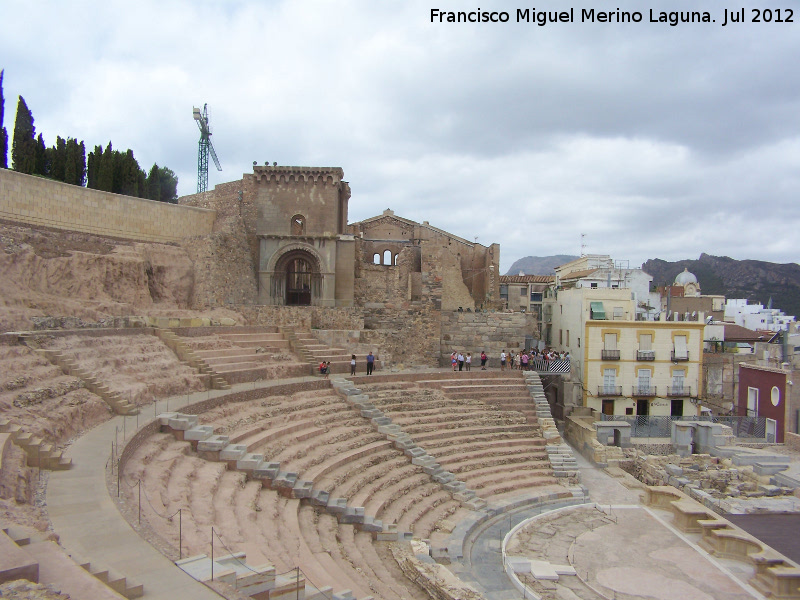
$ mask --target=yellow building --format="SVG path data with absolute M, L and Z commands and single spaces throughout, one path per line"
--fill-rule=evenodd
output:
M 697 401 L 701 388 L 703 336 L 704 325 L 702 314 L 697 322 L 647 321 L 635 320 L 636 304 L 629 289 L 576 288 L 559 291 L 545 311 L 552 314 L 550 337 L 552 346 L 559 351 L 566 350 L 570 352 L 572 381 L 579 384 L 581 398 L 574 401 L 599 412 L 619 415 L 688 416 L 697 414 Z

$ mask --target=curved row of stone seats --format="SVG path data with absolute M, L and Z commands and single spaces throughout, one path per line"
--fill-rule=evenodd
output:
M 308 376 L 309 368 L 304 362 L 293 359 L 288 361 L 288 356 L 291 352 L 290 343 L 277 327 L 264 327 L 206 327 L 173 329 L 172 333 L 178 336 L 194 357 L 205 365 L 214 375 L 223 379 L 228 385 L 253 381 Z M 274 359 L 273 355 L 280 355 L 280 359 Z
M 336 457 L 311 473 L 312 480 L 302 480 L 297 472 L 282 470 L 281 463 L 267 461 L 263 454 L 249 453 L 246 444 L 231 444 L 229 436 L 214 434 L 211 425 L 199 425 L 197 415 L 174 413 L 162 413 L 158 418 L 164 431 L 172 432 L 177 439 L 188 442 L 201 458 L 212 461 L 226 463 L 229 468 L 245 473 L 248 478 L 261 482 L 262 487 L 276 491 L 284 497 L 298 499 L 303 498 L 337 516 L 340 522 L 358 524 L 363 530 L 374 534 L 379 539 L 404 539 L 409 536 L 389 526 L 384 527 L 382 522 L 366 514 L 363 507 L 349 506 L 346 498 L 332 496 L 330 491 L 323 489 L 326 483 L 325 476 L 328 471 L 345 463 L 351 464 L 357 459 L 369 455 L 373 448 L 359 449 L 341 457 Z
M 378 432 L 382 434 L 398 449 L 403 451 L 411 460 L 412 464 L 420 466 L 436 483 L 441 484 L 444 489 L 452 494 L 454 499 L 462 503 L 470 509 L 478 510 L 487 505 L 485 501 L 477 497 L 473 490 L 469 490 L 464 482 L 457 479 L 453 473 L 447 471 L 431 456 L 421 447 L 417 445 L 408 433 L 398 424 L 371 403 L 368 396 L 364 394 L 349 381 L 345 379 L 332 380 L 333 387 L 346 398 L 349 403 L 360 412 L 361 416 L 369 419 Z
M 51 362 L 34 348 L 29 346 L 16 335 L 5 335 L 0 342 L 0 413 L 8 432 L 12 432 L 32 461 L 37 461 L 41 456 L 44 467 L 64 466 L 70 461 L 49 460 L 58 454 L 57 446 L 72 438 L 81 428 L 88 428 L 108 418 L 108 407 L 102 398 L 88 390 L 82 380 L 64 373 L 63 369 Z M 41 439 L 41 444 L 30 443 Z
M 292 557 L 297 551 L 301 568 L 311 582 L 334 582 L 337 587 L 350 588 L 362 597 L 373 589 L 366 566 L 358 563 L 356 557 L 349 557 L 339 565 L 336 556 L 332 562 L 327 552 L 336 545 L 322 544 L 313 532 L 317 522 L 327 518 L 337 524 L 337 516 L 326 510 L 322 510 L 309 501 L 281 496 L 278 491 L 261 488 L 261 482 L 247 479 L 245 473 L 228 470 L 228 464 L 208 461 L 187 453 L 189 444 L 177 440 L 170 434 L 155 434 L 136 452 L 135 461 L 147 462 L 145 470 L 138 469 L 127 475 L 142 480 L 145 490 L 165 489 L 164 495 L 149 493 L 147 501 L 142 501 L 146 518 L 152 517 L 161 524 L 165 522 L 152 512 L 153 507 L 162 515 L 174 513 L 176 505 L 188 508 L 183 514 L 183 548 L 194 553 L 200 550 L 208 553 L 210 526 L 214 525 L 224 537 L 226 546 L 262 556 L 273 565 L 285 569 L 298 562 L 276 562 L 281 556 Z M 355 528 L 355 534 L 371 541 L 373 535 L 362 525 L 346 525 L 347 518 L 341 518 L 342 529 Z M 354 568 L 353 563 L 363 572 L 359 581 L 342 578 L 341 571 Z M 127 485 L 126 489 L 131 500 L 136 501 L 134 489 Z M 402 589 L 402 582 L 389 582 L 390 587 Z M 177 543 L 177 532 L 173 531 L 169 538 L 173 544 Z M 369 555 L 371 549 L 367 546 L 362 549 L 361 555 Z M 171 499 L 174 503 L 158 501 L 163 497 Z M 370 561 L 379 563 L 380 559 L 370 555 Z M 396 532 L 390 539 L 398 539 Z
M 426 453 L 433 456 L 437 464 L 473 490 L 484 500 L 500 495 L 525 492 L 530 489 L 556 485 L 555 473 L 540 428 L 518 412 L 505 409 L 502 404 L 491 399 L 484 402 L 474 398 L 458 399 L 443 393 L 452 381 L 448 372 L 433 379 L 417 379 L 414 384 L 443 391 L 437 395 L 429 389 L 386 389 L 386 380 L 376 384 L 360 379 L 363 390 L 368 392 L 376 407 L 384 411 L 415 443 L 424 447 Z M 481 373 L 470 376 L 463 388 L 473 386 L 477 389 L 487 388 L 494 379 L 500 389 L 499 396 L 510 386 L 506 378 L 490 377 L 484 379 Z M 514 374 L 517 380 L 512 387 L 528 391 L 520 375 Z
M 189 554 L 190 558 L 178 562 L 179 566 L 189 565 L 185 570 L 203 582 L 210 579 L 211 528 L 214 527 L 215 558 L 229 550 L 236 553 L 221 564 L 215 561 L 214 579 L 226 581 L 241 590 L 249 587 L 251 593 L 261 592 L 261 597 L 275 599 L 304 594 L 308 598 L 350 597 L 346 588 L 334 594 L 331 586 L 315 586 L 319 582 L 335 583 L 337 589 L 351 587 L 342 583 L 335 570 L 332 575 L 319 567 L 315 557 L 300 550 L 306 546 L 296 519 L 301 501 L 280 496 L 276 491 L 262 488 L 260 481 L 248 481 L 245 473 L 229 470 L 226 463 L 209 461 L 188 453 L 189 445 L 167 433 L 153 434 L 135 451 L 128 464 L 133 465 L 126 474 L 122 490 L 129 503 L 136 503 L 138 488 L 129 480 L 140 481 L 144 498 L 141 503 L 142 518 L 157 530 L 158 535 L 176 547 L 180 544 L 184 555 Z M 242 567 L 243 555 L 256 557 L 255 561 L 260 567 Z M 303 570 L 299 582 L 291 569 L 298 563 Z M 174 514 L 178 508 L 182 509 L 180 518 L 164 519 Z
M 49 332 L 46 343 L 40 344 L 45 351 L 72 374 L 82 379 L 88 388 L 108 401 L 117 410 L 115 404 L 121 398 L 130 405 L 134 405 L 133 409 L 123 405 L 122 410 L 135 411 L 135 405 L 174 395 L 208 389 L 209 376 L 199 374 L 191 367 L 182 363 L 169 347 L 155 334 L 155 329 L 103 329 L 80 331 Z

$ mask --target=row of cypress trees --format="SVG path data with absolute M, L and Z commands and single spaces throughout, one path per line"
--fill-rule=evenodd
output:
M 154 164 L 148 173 L 139 166 L 131 149 L 124 152 L 113 149 L 110 141 L 106 147 L 97 146 L 87 156 L 84 143 L 68 136 L 66 140 L 58 136 L 55 144 L 48 149 L 41 133 L 37 137 L 33 117 L 23 97 L 19 96 L 11 150 L 12 169 L 22 173 L 41 176 L 72 184 L 109 192 L 173 203 L 177 202 L 177 177 L 171 169 Z M 0 167 L 8 169 L 8 134 L 4 125 L 4 100 L 2 84 L 4 71 L 0 71 Z

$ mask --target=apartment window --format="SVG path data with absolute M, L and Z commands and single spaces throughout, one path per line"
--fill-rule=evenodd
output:
M 569 346 L 570 344 L 570 339 L 569 330 L 567 330 L 566 333 L 566 346 Z
M 526 288 L 522 287 L 521 289 L 520 287 L 520 296 L 523 297 L 527 296 L 527 292 L 528 293 Z
M 603 374 L 603 384 L 602 393 L 606 395 L 615 395 L 617 391 L 616 388 L 616 369 L 604 369 Z
M 614 307 L 613 310 L 613 318 L 616 320 L 620 320 L 624 317 L 623 308 L 621 307 Z
M 655 359 L 654 352 L 652 348 L 652 334 L 639 334 L 639 348 L 637 352 L 637 360 L 642 360 L 651 361 Z
M 675 369 L 672 374 L 672 391 L 671 389 L 673 395 L 685 395 L 686 390 L 685 385 L 685 370 L 681 369 Z
M 674 335 L 674 341 L 673 360 L 684 361 L 688 360 L 689 356 L 688 357 L 687 338 L 685 335 Z
M 543 294 L 539 292 L 531 292 L 530 299 L 533 302 L 542 302 L 543 300 Z
M 590 285 L 590 287 L 594 289 L 598 288 L 598 283 L 596 282 L 592 282 Z
M 604 360 L 620 360 L 620 353 L 617 347 L 617 333 L 606 333 L 604 336 L 604 347 L 601 353 L 601 358 Z
M 581 346 L 581 339 L 579 336 L 577 339 L 577 347 L 580 348 Z
M 563 345 L 563 330 L 559 329 L 559 345 Z
M 503 300 L 508 300 L 508 286 L 506 285 L 500 285 L 499 294 L 500 292 L 500 298 Z

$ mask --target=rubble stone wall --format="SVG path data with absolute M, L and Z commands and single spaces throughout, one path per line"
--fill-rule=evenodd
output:
M 478 312 L 455 312 L 442 312 L 440 355 L 443 366 L 453 351 L 471 352 L 473 359 L 473 365 L 479 364 L 479 356 L 482 349 L 489 357 L 489 367 L 500 367 L 499 356 L 502 351 L 517 353 L 524 348 L 526 335 L 536 335 L 536 318 L 531 314 L 522 313 Z
M 211 232 L 216 216 L 213 211 L 109 193 L 15 172 L 7 169 L 0 169 L 0 218 L 13 222 L 100 235 L 130 240 L 153 242 L 176 242 L 187 236 L 207 234 Z

